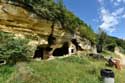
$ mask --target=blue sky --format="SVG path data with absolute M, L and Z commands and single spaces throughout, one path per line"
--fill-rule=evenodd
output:
M 121 38 L 125 38 L 125 0 L 64 0 L 64 2 L 65 6 L 77 16 L 79 17 L 88 24 L 90 25 L 95 32 L 99 32 L 98 31 L 99 26 L 101 28 L 107 32 L 107 34 Z

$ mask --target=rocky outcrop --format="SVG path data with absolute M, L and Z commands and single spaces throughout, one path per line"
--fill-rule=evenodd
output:
M 13 33 L 15 34 L 15 38 L 30 38 L 31 40 L 28 44 L 28 45 L 33 47 L 30 49 L 36 49 L 38 45 L 47 44 L 48 44 L 47 40 L 49 35 L 51 34 L 51 28 L 52 22 L 40 18 L 32 12 L 28 11 L 28 10 L 18 6 L 7 3 L 1 3 L 0 1 L 0 31 L 8 32 Z M 72 51 L 76 52 L 76 48 L 75 47 L 71 42 L 73 35 L 72 34 L 68 32 L 56 25 L 54 29 L 54 34 L 53 34 L 56 39 L 56 45 L 52 45 L 51 47 L 55 49 L 58 48 L 60 48 L 64 42 L 70 42 L 69 48 L 70 46 L 71 48 L 68 49 L 71 55 L 72 53 Z M 76 37 L 78 44 L 81 48 L 81 49 L 86 50 L 95 51 L 95 48 L 88 39 L 85 38 L 81 38 L 77 33 Z M 72 50 L 73 48 L 74 50 Z

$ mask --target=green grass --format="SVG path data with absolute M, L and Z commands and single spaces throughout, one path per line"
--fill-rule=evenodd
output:
M 28 63 L 25 63 L 25 66 L 23 66 L 24 64 L 21 66 L 19 67 L 24 67 L 25 70 L 29 72 L 31 72 L 29 76 L 28 74 L 27 76 L 27 72 L 23 72 L 23 74 L 26 73 L 26 74 L 21 76 L 26 76 L 27 78 L 21 81 L 21 79 L 16 79 L 16 81 L 11 80 L 11 83 L 103 83 L 100 74 L 100 70 L 104 68 L 108 68 L 113 70 L 115 74 L 115 83 L 125 83 L 125 79 L 124 78 L 125 74 L 125 70 L 120 71 L 115 69 L 115 68 L 106 67 L 105 64 L 107 62 L 100 60 L 96 60 L 89 57 L 83 56 L 82 57 L 78 56 L 71 56 L 69 57 L 60 59 L 56 59 L 48 61 L 34 61 L 34 60 Z M 12 72 L 14 72 L 14 67 L 7 67 L 6 66 L 1 69 L 5 72 L 0 74 L 5 76 L 4 77 L 1 78 L 5 80 L 2 82 L 0 78 L 0 83 L 6 83 L 5 81 L 6 81 Z M 17 67 L 17 69 L 16 72 L 18 69 Z M 17 74 L 19 73 L 18 71 Z M 8 75 L 6 76 L 4 75 Z M 29 68 L 26 68 L 27 67 Z
M 53 60 L 51 61 L 34 62 L 32 62 L 29 64 L 28 64 L 33 70 L 33 74 L 37 76 L 35 77 L 41 78 L 35 82 L 39 83 L 102 83 L 102 82 L 100 75 L 100 71 L 102 68 L 108 68 L 108 67 L 105 66 L 105 62 L 104 61 L 100 61 L 92 59 L 93 58 L 83 57 L 74 56 L 72 57 L 66 58 Z M 123 71 L 119 71 L 113 68 L 110 68 L 111 69 L 114 71 L 115 71 L 116 75 L 116 83 L 124 83 L 125 80 L 123 79 L 124 77 L 125 72 Z
M 4 66 L 0 66 L 0 83 L 6 83 L 7 79 L 9 79 L 11 75 L 15 70 L 15 67 L 13 66 L 6 65 Z
M 112 52 L 105 50 L 101 53 L 105 56 L 108 57 L 108 56 L 111 57 L 109 56 L 115 57 L 116 54 Z

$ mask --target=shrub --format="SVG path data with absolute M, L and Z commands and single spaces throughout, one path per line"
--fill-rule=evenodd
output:
M 110 44 L 106 46 L 106 49 L 112 52 L 114 52 L 116 45 L 117 44 Z
M 6 59 L 7 63 L 10 64 L 14 64 L 19 61 L 27 61 L 28 60 L 27 57 L 29 50 L 28 45 L 27 47 L 28 39 L 21 39 L 17 38 L 19 39 L 14 39 L 14 36 L 13 35 L 7 36 L 6 35 L 8 34 L 1 32 L 0 33 L 4 34 L 2 35 L 0 35 L 0 39 L 1 38 L 3 39 L 1 41 L 3 42 L 0 42 L 1 43 L 0 48 L 0 56 L 5 59 Z M 8 38 L 3 37 L 5 36 Z

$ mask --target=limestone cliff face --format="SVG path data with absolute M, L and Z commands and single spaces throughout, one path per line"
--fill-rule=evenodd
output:
M 0 30 L 8 32 L 19 33 L 19 32 L 25 34 L 41 34 L 41 31 L 43 35 L 46 35 L 51 31 L 50 28 L 47 28 L 47 30 L 48 32 L 45 31 L 46 26 L 47 27 L 50 27 L 50 23 L 46 23 L 44 20 L 40 20 L 35 17 L 35 15 L 20 7 L 8 4 L 2 3 L 0 5 Z M 46 33 L 45 33 L 43 32 L 47 32 Z
M 10 32 L 16 34 L 21 34 L 27 36 L 25 35 L 32 37 L 30 36 L 35 37 L 45 38 L 45 40 L 50 33 L 51 31 L 51 22 L 49 22 L 43 19 L 39 19 L 39 17 L 38 17 L 34 14 L 30 12 L 23 8 L 9 4 L 4 3 L 0 3 L 0 29 L 1 31 Z M 55 35 L 60 34 L 60 31 L 61 33 L 65 31 L 62 30 L 55 30 L 54 36 Z
M 40 43 L 42 44 L 44 40 L 44 43 L 47 43 L 47 38 L 49 34 L 50 36 L 51 30 L 51 25 L 52 23 L 44 19 L 42 19 L 36 16 L 36 15 L 29 11 L 21 7 L 5 3 L 0 3 L 0 31 L 8 32 L 13 33 L 14 33 L 16 37 L 24 37 L 26 36 L 36 40 L 35 42 L 37 41 L 37 44 Z M 65 41 L 69 41 L 72 37 L 72 35 L 59 27 L 60 26 L 55 26 L 54 35 L 57 39 L 57 42 L 60 43 Z M 89 49 L 93 48 L 91 46 L 91 42 L 85 38 L 79 41 L 83 43 L 81 43 L 84 49 Z M 41 41 L 38 42 L 38 40 L 39 40 Z M 80 39 L 79 37 L 78 40 Z

